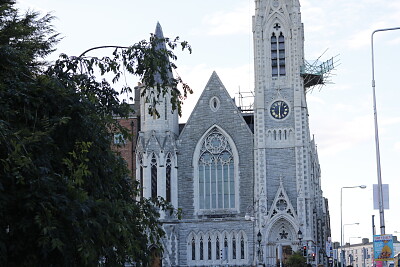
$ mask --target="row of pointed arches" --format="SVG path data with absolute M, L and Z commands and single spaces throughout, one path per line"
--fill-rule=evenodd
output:
M 187 249 L 188 261 L 192 265 L 196 265 L 209 266 L 215 264 L 219 264 L 222 262 L 234 264 L 242 264 L 248 260 L 248 241 L 246 233 L 243 231 L 234 231 L 230 232 L 226 231 L 221 232 L 219 231 L 212 231 L 208 232 L 191 232 L 188 237 L 187 243 L 188 245 Z
M 167 153 L 167 155 L 165 158 L 165 165 L 159 163 L 159 160 L 154 152 L 151 153 L 149 158 L 150 172 L 150 197 L 155 198 L 159 195 L 161 195 L 167 200 L 165 201 L 171 202 L 172 198 L 172 177 L 173 157 L 171 153 Z M 141 186 L 141 197 L 145 196 L 144 195 L 144 182 L 145 176 L 144 171 L 147 167 L 144 163 L 143 153 L 138 153 L 139 175 L 139 179 Z M 160 177 L 159 176 L 159 168 L 165 167 L 164 177 L 161 178 L 165 184 L 165 192 L 162 193 L 158 191 Z

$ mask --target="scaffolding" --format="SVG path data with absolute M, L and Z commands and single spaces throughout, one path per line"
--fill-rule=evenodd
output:
M 240 91 L 240 86 L 237 94 L 238 96 L 238 106 L 239 110 L 243 113 L 252 113 L 254 108 L 254 91 L 244 92 Z
M 304 89 L 306 93 L 310 92 L 316 87 L 320 88 L 324 85 L 332 83 L 330 79 L 333 74 L 332 73 L 339 64 L 338 55 L 327 60 L 323 62 L 320 61 L 320 59 L 326 51 L 316 60 L 312 61 L 304 61 L 304 65 L 300 68 L 300 74 L 303 78 L 304 82 Z M 254 109 L 254 91 L 250 91 L 246 92 L 241 91 L 239 86 L 237 96 L 238 94 L 238 106 L 239 110 L 243 113 L 252 113 Z
M 325 84 L 331 83 L 330 79 L 332 75 L 332 72 L 338 64 L 338 56 L 333 57 L 321 63 L 320 59 L 322 55 L 316 60 L 312 61 L 305 61 L 303 66 L 301 68 L 301 76 L 303 77 L 305 90 L 307 92 L 312 91 L 317 85 L 320 89 Z

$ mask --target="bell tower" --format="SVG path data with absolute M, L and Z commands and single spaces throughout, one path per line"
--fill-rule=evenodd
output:
M 164 96 L 159 97 L 156 108 L 159 114 L 150 113 L 151 105 L 142 94 L 145 89 L 145 85 L 140 85 L 135 88 L 137 97 L 140 98 L 140 129 L 136 151 L 136 157 L 137 167 L 136 176 L 141 185 L 141 197 L 152 198 L 160 196 L 177 207 L 177 153 L 176 140 L 179 134 L 178 115 L 178 111 L 172 109 L 171 98 L 173 88 L 169 88 Z M 157 24 L 154 36 L 160 39 L 164 38 L 162 29 L 160 23 Z M 162 42 L 158 45 L 157 49 L 166 49 L 166 43 Z M 162 84 L 160 75 L 156 74 L 155 79 L 156 83 Z M 171 79 L 173 75 L 171 72 L 167 74 Z
M 257 226 L 263 236 L 264 250 L 264 258 L 267 264 L 276 264 L 277 255 L 288 248 L 294 250 L 298 248 L 297 232 L 301 230 L 305 240 L 313 240 L 313 217 L 311 204 L 313 196 L 310 151 L 310 138 L 305 88 L 303 79 L 301 75 L 301 69 L 304 63 L 304 35 L 301 17 L 299 0 L 256 0 L 253 21 L 254 55 L 255 73 L 255 128 L 254 132 L 255 152 L 255 204 L 258 208 L 258 217 Z

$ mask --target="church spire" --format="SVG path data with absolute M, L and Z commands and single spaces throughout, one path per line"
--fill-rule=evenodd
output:
M 164 41 L 164 37 L 162 28 L 160 23 L 158 21 L 157 23 L 154 35 L 156 38 L 160 40 L 157 44 L 156 47 L 157 50 L 162 50 L 166 51 L 167 49 L 166 45 Z M 164 83 L 163 82 L 160 74 L 157 74 L 155 77 L 155 81 L 160 84 Z M 168 79 L 172 79 L 173 77 L 173 75 L 171 69 L 168 68 L 167 72 L 166 74 Z M 168 62 L 169 64 L 169 60 L 168 58 Z

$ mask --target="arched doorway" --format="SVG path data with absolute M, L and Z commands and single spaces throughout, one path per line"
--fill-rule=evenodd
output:
M 298 243 L 297 232 L 295 228 L 291 222 L 285 218 L 281 217 L 275 221 L 272 226 L 266 229 L 267 240 L 266 253 L 267 254 L 265 259 L 267 265 L 281 266 L 285 266 L 287 261 L 294 251 L 298 249 Z
M 160 251 L 156 246 L 151 246 L 150 249 L 151 258 L 150 267 L 162 267 L 162 259 Z
M 291 245 L 284 245 L 278 244 L 280 245 L 276 246 L 276 266 L 280 266 L 280 262 L 282 261 L 282 266 L 286 266 L 286 264 L 289 258 L 293 253 L 293 250 Z

